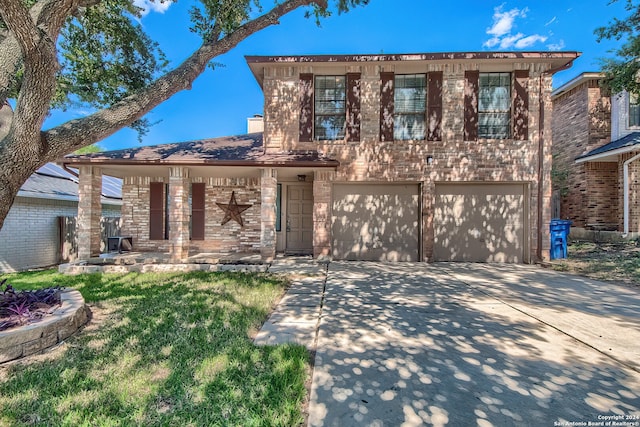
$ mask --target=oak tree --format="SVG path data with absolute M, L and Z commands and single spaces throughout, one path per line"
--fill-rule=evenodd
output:
M 344 12 L 369 0 L 335 0 L 335 4 L 329 5 L 327 0 L 271 0 L 268 9 L 257 0 L 200 0 L 190 11 L 190 29 L 201 37 L 202 43 L 190 56 L 175 68 L 169 69 L 160 46 L 145 33 L 140 23 L 142 9 L 131 0 L 0 0 L 0 229 L 21 185 L 41 165 L 99 141 L 125 126 L 145 130 L 145 114 L 177 92 L 190 88 L 193 82 L 217 56 L 226 53 L 252 34 L 277 23 L 281 17 L 299 8 L 307 7 L 307 15 L 319 20 L 330 15 L 331 11 Z M 43 124 L 51 109 L 67 107 L 78 102 L 92 104 L 96 112 L 49 129 L 43 129 Z M 161 2 L 173 0 L 150 0 Z
M 640 3 L 636 3 L 632 0 L 625 0 L 625 10 L 630 14 L 622 19 L 615 18 L 605 26 L 597 28 L 595 32 L 598 42 L 605 40 L 614 40 L 622 42 L 619 48 L 612 51 L 613 57 L 602 59 L 602 70 L 605 74 L 604 85 L 614 93 L 626 91 L 640 97 Z M 611 0 L 614 2 L 619 0 Z

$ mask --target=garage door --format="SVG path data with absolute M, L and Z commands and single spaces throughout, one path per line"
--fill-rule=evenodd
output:
M 527 212 L 525 198 L 525 186 L 521 184 L 485 184 L 466 183 L 462 184 L 436 184 L 436 190 L 434 220 L 434 261 L 506 262 L 524 262 L 526 252 L 525 227 Z
M 334 259 L 345 260 L 396 261 L 418 261 L 419 255 L 420 227 L 419 223 L 420 189 L 419 185 L 379 184 L 336 184 L 333 188 L 332 219 L 332 249 Z

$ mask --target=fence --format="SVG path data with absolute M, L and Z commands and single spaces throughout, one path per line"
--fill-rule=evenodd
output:
M 62 216 L 58 218 L 60 240 L 60 262 L 70 262 L 77 258 L 78 247 L 77 236 L 77 217 L 66 217 Z M 101 237 L 100 252 L 107 252 L 107 237 L 114 236 L 120 235 L 121 221 L 121 217 L 101 217 L 100 223 Z

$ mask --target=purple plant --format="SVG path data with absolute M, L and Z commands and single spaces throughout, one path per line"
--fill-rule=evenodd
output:
M 0 331 L 21 324 L 32 322 L 51 312 L 53 308 L 60 305 L 60 295 L 61 289 L 59 286 L 31 291 L 16 291 L 5 279 L 0 282 L 0 290 L 4 285 L 4 290 L 0 291 Z

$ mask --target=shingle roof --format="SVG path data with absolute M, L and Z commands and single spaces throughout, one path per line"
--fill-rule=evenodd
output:
M 615 141 L 610 142 L 587 153 L 576 158 L 578 160 L 602 154 L 607 153 L 607 152 L 624 148 L 630 148 L 636 145 L 640 144 L 640 132 L 634 132 L 627 135 L 622 138 Z
M 54 199 L 76 201 L 78 200 L 78 188 L 77 177 L 66 171 L 62 168 L 52 163 L 47 163 L 30 176 L 20 189 L 18 195 L 24 197 Z M 122 183 L 121 179 L 108 176 L 103 176 L 102 203 L 119 203 L 122 197 L 121 193 Z
M 336 167 L 339 163 L 314 151 L 310 152 L 297 151 L 265 154 L 263 147 L 263 133 L 255 133 L 243 135 L 199 140 L 150 146 L 145 146 L 126 149 L 81 155 L 67 156 L 60 161 L 69 164 L 90 164 L 94 163 L 115 164 L 213 164 L 223 166 L 258 166 L 262 165 L 279 166 L 295 166 Z

